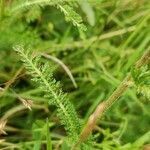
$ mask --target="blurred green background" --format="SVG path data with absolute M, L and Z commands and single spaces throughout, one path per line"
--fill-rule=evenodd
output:
M 45 145 L 46 123 L 46 118 L 49 118 L 51 129 L 51 136 L 54 149 L 60 149 L 65 136 L 65 132 L 63 128 L 60 124 L 56 114 L 55 108 L 49 106 L 46 98 L 43 98 L 42 91 L 32 83 L 18 56 L 14 51 L 12 47 L 17 44 L 23 44 L 27 49 L 28 47 L 34 52 L 41 52 L 55 57 L 65 64 L 73 75 L 74 83 L 65 70 L 57 63 L 45 58 L 44 61 L 50 61 L 56 66 L 56 70 L 54 74 L 55 78 L 61 82 L 63 90 L 68 93 L 70 99 L 77 111 L 78 115 L 84 122 L 90 115 L 96 107 L 100 101 L 106 100 L 127 74 L 130 71 L 131 67 L 149 46 L 150 42 L 150 0 L 88 0 L 56 1 L 52 0 L 48 2 L 33 0 L 28 1 L 22 0 L 1 0 L 0 11 L 0 84 L 0 118 L 7 120 L 4 130 L 7 134 L 0 135 L 0 148 L 9 150 L 14 149 L 46 149 Z M 121 149 L 130 150 L 134 150 L 143 149 L 144 144 L 149 144 L 150 134 L 150 123 L 149 102 L 147 98 L 137 93 L 135 87 L 129 89 L 120 99 L 105 115 L 98 125 L 94 135 L 96 137 L 95 144 L 96 149 L 113 150 Z M 64 13 L 58 8 L 57 4 L 51 5 L 55 3 L 66 5 L 70 5 L 76 13 L 80 15 L 79 22 L 82 22 L 83 28 L 88 28 L 84 31 L 65 18 Z M 20 101 L 18 97 L 28 100 L 32 100 L 31 111 Z M 31 1 L 32 5 L 28 5 Z

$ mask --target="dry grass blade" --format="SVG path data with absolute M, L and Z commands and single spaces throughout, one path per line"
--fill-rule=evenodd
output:
M 127 89 L 131 84 L 132 80 L 131 76 L 130 74 L 125 77 L 125 78 L 118 87 L 112 94 L 105 102 L 99 104 L 93 113 L 89 118 L 86 124 L 81 133 L 78 141 L 74 147 L 73 149 L 78 146 L 78 145 L 86 140 L 94 128 L 98 119 L 100 119 L 107 110 L 108 109 L 112 106 L 114 102 L 118 100 L 118 98 L 122 96 L 122 95 Z M 143 55 L 137 62 L 135 66 L 137 68 L 138 68 L 146 64 L 150 61 L 150 50 L 146 51 Z
M 59 64 L 66 72 L 70 78 L 75 88 L 77 88 L 77 85 L 75 80 L 70 70 L 69 69 L 62 61 L 55 57 L 44 53 L 41 53 L 42 57 L 43 55 L 44 57 L 49 59 Z
M 8 120 L 0 120 L 0 135 L 3 134 L 7 135 L 5 134 L 7 134 L 4 129 L 5 129 L 5 128 L 7 121 Z
M 17 78 L 21 73 L 22 72 L 24 67 L 20 67 L 18 71 L 17 69 L 17 71 L 11 79 L 7 82 L 4 84 L 6 85 L 5 88 L 2 89 L 2 93 L 0 93 L 0 96 L 2 96 L 5 92 L 10 86 L 10 85 L 14 83 Z M 0 89 L 1 91 L 1 87 Z
M 30 110 L 32 110 L 32 108 L 31 108 L 33 105 L 33 101 L 31 100 L 27 100 L 19 96 L 15 91 L 11 90 L 17 98 L 21 101 L 24 106 Z
M 26 100 L 22 98 L 19 98 L 19 99 L 23 104 L 23 105 L 29 109 L 30 110 L 32 110 L 32 108 L 31 108 L 33 104 L 34 103 L 30 100 Z
M 150 144 L 148 144 L 144 146 L 143 149 L 144 150 L 150 150 Z
M 0 92 L 3 92 L 4 90 L 4 88 L 0 87 Z

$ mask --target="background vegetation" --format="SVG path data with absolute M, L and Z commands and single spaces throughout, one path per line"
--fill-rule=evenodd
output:
M 24 49 L 28 49 L 35 54 L 42 54 L 42 63 L 49 62 L 56 68 L 53 75 L 56 80 L 61 82 L 61 85 L 64 92 L 68 93 L 68 98 L 74 106 L 81 123 L 81 128 L 99 103 L 107 99 L 131 70 L 135 81 L 135 85 L 128 89 L 122 97 L 111 108 L 98 123 L 94 130 L 92 138 L 92 149 L 113 150 L 139 150 L 148 147 L 150 136 L 149 126 L 150 122 L 149 109 L 150 89 L 149 76 L 150 78 L 149 63 L 146 67 L 142 67 L 138 73 L 132 69 L 133 64 L 138 60 L 149 47 L 150 41 L 150 0 L 51 0 L 0 0 L 0 119 L 0 139 L 0 147 L 2 150 L 23 149 L 27 150 L 54 149 L 70 149 L 68 145 L 67 134 L 61 123 L 54 106 L 49 105 L 50 99 L 43 96 L 43 91 L 35 83 L 31 81 L 31 77 L 20 61 L 20 57 L 12 48 L 17 45 L 23 45 Z M 53 69 L 46 67 L 50 71 Z

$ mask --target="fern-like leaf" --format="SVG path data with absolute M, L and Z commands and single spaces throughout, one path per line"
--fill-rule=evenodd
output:
M 17 5 L 13 6 L 11 9 L 10 13 L 18 12 L 20 10 L 28 9 L 34 6 L 38 6 L 42 7 L 48 5 L 52 6 L 56 6 L 56 7 L 61 10 L 60 11 L 64 13 L 66 21 L 69 22 L 73 22 L 71 23 L 79 29 L 84 31 L 86 30 L 86 26 L 83 23 L 83 21 L 80 15 L 74 11 L 73 7 L 70 4 L 70 2 L 76 2 L 76 0 L 30 0 L 28 1 L 21 1 L 19 5 L 17 2 Z
M 145 65 L 147 66 L 144 66 L 139 69 L 132 69 L 132 76 L 134 80 L 135 86 L 136 84 L 137 91 L 140 95 L 141 94 L 147 98 L 150 99 L 150 67 L 149 65 Z
M 53 70 L 49 64 L 47 63 L 43 65 L 40 62 L 40 57 L 33 57 L 33 56 L 30 51 L 30 50 L 25 51 L 23 47 L 21 46 L 15 46 L 14 49 L 18 52 L 22 59 L 26 68 L 27 69 L 29 74 L 32 75 L 33 79 L 32 80 L 37 83 L 40 87 L 45 93 L 45 97 L 49 98 L 49 102 L 57 107 L 58 116 L 60 119 L 62 124 L 64 125 L 67 132 L 71 140 L 77 140 L 78 135 L 80 131 L 80 124 L 77 115 L 73 106 L 68 99 L 66 94 L 64 94 L 60 87 L 60 85 L 54 78 L 53 80 L 52 74 Z
M 52 6 L 55 5 L 60 4 L 66 1 L 67 0 L 30 0 L 24 1 L 20 0 L 22 1 L 18 2 L 15 4 L 14 5 L 11 10 L 11 13 L 18 12 L 20 10 L 22 10 L 30 8 L 35 5 L 35 6 L 39 6 L 43 7 L 43 6 L 48 5 Z
M 74 10 L 71 6 L 67 5 L 57 5 L 58 8 L 64 13 L 66 20 L 66 21 L 70 22 L 69 21 L 73 23 L 73 25 L 78 27 L 80 29 L 84 31 L 86 30 L 86 27 L 83 23 L 83 21 L 80 15 L 74 11 Z

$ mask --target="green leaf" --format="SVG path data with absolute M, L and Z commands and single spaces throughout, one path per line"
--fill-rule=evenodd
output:
M 46 131 L 47 135 L 46 133 L 47 146 L 47 150 L 52 150 L 52 143 L 49 129 L 49 120 L 47 118 L 46 123 Z
M 138 94 L 141 94 L 147 98 L 150 99 L 150 67 L 149 65 L 145 65 L 147 66 L 144 66 L 138 69 L 134 68 L 133 68 L 131 72 L 132 74 L 133 79 L 137 90 Z
M 86 31 L 86 27 L 83 23 L 83 21 L 80 15 L 74 11 L 74 10 L 71 6 L 67 5 L 57 5 L 58 8 L 64 13 L 66 21 L 68 22 L 72 22 L 73 25 L 84 31 Z
M 68 134 L 70 139 L 75 142 L 77 139 L 80 132 L 80 123 L 73 105 L 71 103 L 68 98 L 67 94 L 63 93 L 62 89 L 61 88 L 60 83 L 55 80 L 52 75 L 53 73 L 53 68 L 49 63 L 41 64 L 39 56 L 33 57 L 31 51 L 29 50 L 24 50 L 23 46 L 20 46 L 18 45 L 13 48 L 19 53 L 25 66 L 28 71 L 29 74 L 32 75 L 33 78 L 32 79 L 41 89 L 45 94 L 45 96 L 49 99 L 50 103 L 51 104 L 56 106 L 57 110 L 57 116 L 60 118 L 61 122 L 64 126 Z
M 33 150 L 40 150 L 41 148 L 42 138 L 43 136 L 41 128 L 44 126 L 44 122 L 39 120 L 37 120 L 33 125 L 33 139 L 35 140 Z
M 95 14 L 93 9 L 90 4 L 89 4 L 87 0 L 81 0 L 83 1 L 79 1 L 79 3 L 83 11 L 86 15 L 88 23 L 92 26 L 96 25 L 95 24 Z

